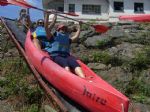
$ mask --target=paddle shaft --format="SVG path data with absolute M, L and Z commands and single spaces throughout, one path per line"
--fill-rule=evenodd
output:
M 77 20 L 69 17 L 58 14 L 58 13 L 62 13 L 64 12 L 56 11 L 57 12 L 52 11 L 49 13 L 57 14 L 58 16 L 66 18 L 77 22 L 81 22 Z M 40 8 L 34 7 L 32 7 L 40 11 L 42 11 L 47 13 L 49 12 L 45 10 Z M 64 14 L 66 14 L 65 12 Z M 88 23 L 88 25 L 89 25 L 89 24 Z
M 63 15 L 56 13 L 60 11 L 53 12 L 52 10 L 50 13 L 56 14 L 61 17 L 69 19 L 77 22 L 82 22 L 80 23 L 85 24 L 94 28 L 97 32 L 106 32 L 109 28 L 105 26 L 103 25 L 92 25 L 88 23 L 86 23 L 82 21 L 77 20 L 66 16 L 64 16 Z M 35 7 L 34 8 L 36 9 L 44 12 L 49 13 L 49 12 L 43 9 L 42 9 Z M 105 27 L 105 31 L 102 29 Z M 94 26 L 99 26 L 97 27 Z
M 102 32 L 100 33 L 105 32 L 109 29 L 107 26 L 101 25 L 92 25 L 88 23 L 82 21 L 76 20 L 76 19 L 61 15 L 62 14 L 57 14 L 60 13 L 69 15 L 73 15 L 68 13 L 57 11 L 49 11 L 36 7 L 31 5 L 27 6 L 25 5 L 27 4 L 17 1 L 18 3 L 26 6 L 27 7 L 33 8 L 38 10 L 41 11 L 48 13 L 56 14 L 61 17 L 69 19 L 77 22 L 82 22 L 80 23 L 85 24 L 94 28 L 97 32 Z M 9 3 L 9 2 L 8 1 L 8 3 Z M 11 4 L 11 3 L 10 2 L 10 4 Z M 14 4 L 15 4 L 15 3 L 14 2 Z

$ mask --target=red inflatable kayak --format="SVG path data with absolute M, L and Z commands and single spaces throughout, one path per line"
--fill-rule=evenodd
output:
M 43 77 L 55 87 L 71 99 L 78 103 L 91 112 L 128 112 L 129 99 L 110 85 L 99 77 L 95 73 L 79 60 L 78 61 L 86 75 L 86 76 L 85 80 L 72 73 L 67 71 L 52 61 L 49 55 L 45 52 L 38 49 L 33 45 L 31 37 L 31 32 L 29 31 L 27 35 L 25 44 L 25 48 L 26 56 L 27 54 L 29 60 L 37 70 L 41 73 Z
M 137 22 L 150 22 L 150 14 L 138 14 L 136 15 L 128 15 L 120 16 L 119 19 L 122 20 L 131 20 Z

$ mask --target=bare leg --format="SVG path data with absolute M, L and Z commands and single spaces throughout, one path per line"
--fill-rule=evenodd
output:
M 75 69 L 75 73 L 82 78 L 85 78 L 85 76 L 81 68 L 82 67 L 76 67 Z
M 69 71 L 70 72 L 71 72 L 69 67 L 65 67 L 65 70 Z
M 38 39 L 33 39 L 33 42 L 35 46 L 39 49 L 41 49 L 40 43 Z

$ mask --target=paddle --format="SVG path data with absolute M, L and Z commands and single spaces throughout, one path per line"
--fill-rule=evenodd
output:
M 4 6 L 8 5 L 7 0 L 2 0 L 4 1 L 0 1 L 0 5 L 3 6 Z
M 72 13 L 68 13 L 57 11 L 52 11 L 50 12 L 43 9 L 39 8 L 36 7 L 31 5 L 25 1 L 23 0 L 7 0 L 7 3 L 14 4 L 12 5 L 17 5 L 28 8 L 33 8 L 44 12 L 56 14 L 61 17 L 62 17 L 78 22 L 82 22 L 80 21 L 66 16 L 60 15 L 63 14 L 71 15 L 74 16 L 78 16 L 76 14 Z M 111 28 L 104 25 L 93 25 L 83 22 L 82 23 L 90 26 L 94 28 L 96 32 L 103 33 L 104 33 L 110 29 Z M 61 14 L 57 14 L 60 13 L 61 13 Z
M 3 0 L 2 3 L 3 4 L 9 5 L 7 4 L 9 4 L 21 6 L 27 8 L 33 8 L 44 12 L 48 12 L 46 10 L 42 9 L 36 7 L 31 5 L 24 0 Z M 74 13 L 68 13 L 59 11 L 55 11 L 55 13 L 59 13 L 64 14 L 71 16 L 80 16 Z

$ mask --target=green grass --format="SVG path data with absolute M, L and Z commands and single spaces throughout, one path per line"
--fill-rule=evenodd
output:
M 33 104 L 27 107 L 24 107 L 22 111 L 20 112 L 39 112 L 40 111 L 38 105 L 37 104 Z
M 37 109 L 38 108 L 34 105 L 38 105 L 43 101 L 41 101 L 44 95 L 44 93 L 40 87 L 38 86 L 40 85 L 34 84 L 34 85 L 29 83 L 29 80 L 28 82 L 27 77 L 31 77 L 29 76 L 32 75 L 32 74 L 29 69 L 24 60 L 18 57 L 15 57 L 11 58 L 6 58 L 2 60 L 1 59 L 0 70 L 3 74 L 6 79 L 4 80 L 0 80 L 0 87 L 3 88 L 4 91 L 0 92 L 0 99 L 3 100 L 8 98 L 12 96 L 19 96 L 23 98 L 25 100 L 21 103 L 32 105 L 34 106 L 29 107 L 29 110 L 27 107 L 27 111 L 24 112 L 38 112 Z
M 90 61 L 88 56 L 83 55 L 79 58 L 86 64 L 88 64 Z
M 150 64 L 150 47 L 144 47 L 146 48 L 142 50 L 144 51 L 137 52 L 134 58 L 125 62 L 124 62 L 123 66 L 127 68 L 128 70 L 129 71 L 133 73 L 136 71 L 141 71 L 148 68 Z
M 100 62 L 107 65 L 110 64 L 113 66 L 118 66 L 122 65 L 122 59 L 120 57 L 116 56 L 112 56 L 110 55 L 106 52 L 95 52 L 94 54 L 93 52 L 92 59 L 93 57 L 93 62 Z
M 96 47 L 101 48 L 106 47 L 112 44 L 110 39 L 104 39 L 96 42 Z
M 150 45 L 150 32 L 141 32 L 133 36 L 131 37 L 133 38 L 125 38 L 124 41 L 126 42 L 139 44 L 146 45 Z

